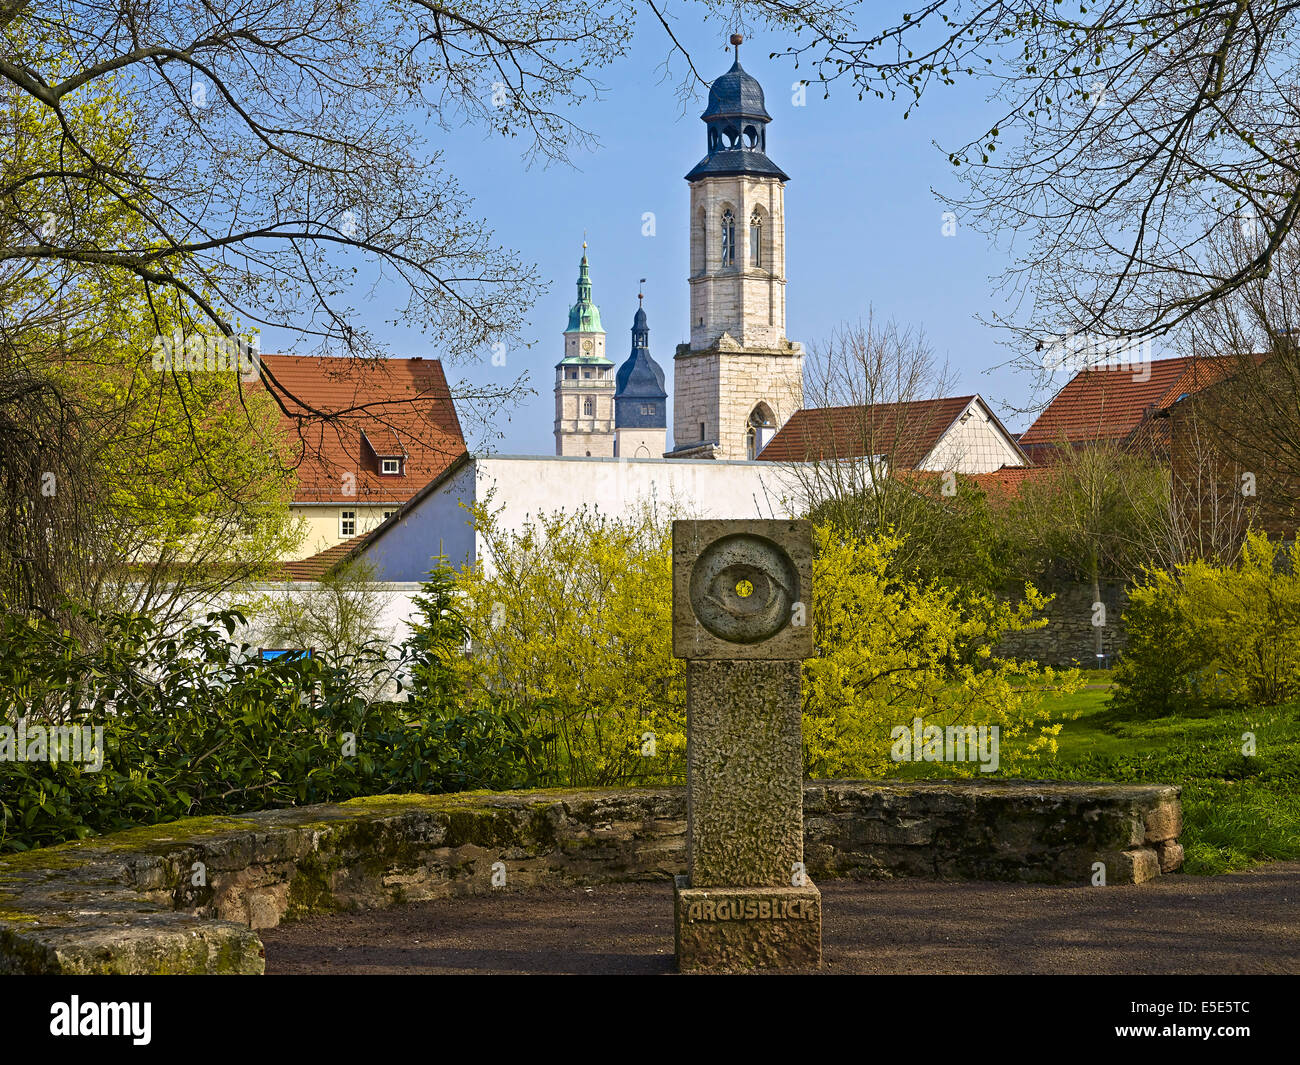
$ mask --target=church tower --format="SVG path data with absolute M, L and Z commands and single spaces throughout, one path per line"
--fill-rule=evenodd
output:
M 771 121 L 760 85 L 739 63 L 740 35 L 731 36 L 737 57 L 731 69 L 711 84 L 706 112 L 707 154 L 685 178 L 690 186 L 690 343 L 677 346 L 675 358 L 674 447 L 670 457 L 752 459 L 802 403 L 803 347 L 786 338 L 784 187 L 788 177 L 766 154 L 766 125 Z
M 556 368 L 555 398 L 556 402 L 555 435 L 557 456 L 614 457 L 614 364 L 606 356 L 606 340 L 598 308 L 593 302 L 585 240 L 577 287 L 578 300 L 570 309 L 568 325 L 565 331 L 565 355 Z
M 618 370 L 616 379 L 615 410 L 615 456 L 622 458 L 660 458 L 665 451 L 667 399 L 663 371 L 650 354 L 647 316 L 641 304 L 643 296 L 638 294 L 639 303 L 632 327 L 632 349 L 629 357 Z

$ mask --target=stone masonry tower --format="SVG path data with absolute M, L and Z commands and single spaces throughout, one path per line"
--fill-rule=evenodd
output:
M 677 346 L 675 360 L 673 457 L 753 459 L 776 431 L 802 404 L 802 346 L 786 339 L 784 184 L 789 178 L 766 154 L 766 126 L 771 120 L 760 84 L 739 65 L 740 35 L 731 36 L 737 57 L 731 69 L 712 83 L 703 119 L 707 129 L 707 155 L 685 178 L 690 185 L 690 343 Z
M 614 457 L 614 402 L 615 390 L 614 363 L 606 357 L 606 336 L 601 324 L 599 309 L 593 302 L 585 240 L 577 287 L 578 300 L 570 309 L 568 325 L 565 331 L 565 355 L 558 365 L 555 388 L 556 408 L 555 430 L 556 454 L 562 456 Z

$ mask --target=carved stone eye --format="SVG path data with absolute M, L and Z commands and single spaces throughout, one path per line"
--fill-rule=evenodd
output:
M 757 643 L 775 636 L 790 621 L 792 604 L 798 600 L 798 575 L 795 566 L 784 550 L 766 538 L 750 534 L 737 534 L 715 541 L 697 560 L 692 570 L 690 584 L 690 600 L 693 611 L 705 629 L 720 639 L 743 644 Z

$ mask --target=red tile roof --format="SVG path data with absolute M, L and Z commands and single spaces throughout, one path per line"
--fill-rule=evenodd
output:
M 909 468 L 918 465 L 934 448 L 942 435 L 976 396 L 963 396 L 887 404 L 801 409 L 792 416 L 765 447 L 759 457 L 766 461 L 792 462 L 829 460 L 883 454 L 894 468 Z
M 396 432 L 390 427 L 383 425 L 371 424 L 361 427 L 361 432 L 366 443 L 377 457 L 400 458 L 405 457 L 406 450 Z
M 280 566 L 280 578 L 285 580 L 316 581 L 336 565 L 344 560 L 348 554 L 366 538 L 368 534 L 361 534 L 301 560 L 282 562 Z
M 1082 371 L 1064 386 L 1029 429 L 1021 435 L 1019 442 L 1036 459 L 1041 457 L 1035 449 L 1052 447 L 1063 440 L 1074 444 L 1105 440 L 1126 441 L 1148 413 L 1168 409 L 1184 395 L 1193 394 L 1231 372 L 1235 359 L 1224 357 L 1183 357 L 1153 361 L 1137 371 L 1132 366 L 1095 368 Z
M 1051 472 L 1048 467 L 1002 467 L 995 471 L 979 474 L 957 474 L 959 481 L 974 483 L 993 502 L 1003 501 L 1018 494 L 1023 484 L 1043 478 Z M 934 494 L 946 475 L 937 471 L 908 470 L 899 472 L 898 477 L 911 483 L 926 485 L 928 494 Z
M 972 475 L 968 478 L 978 485 L 991 500 L 1004 499 L 1018 494 L 1024 484 L 1041 479 L 1051 473 L 1049 469 L 1042 467 L 1004 467 L 998 470 L 987 473 Z
M 416 358 L 370 360 L 354 358 L 314 357 L 270 354 L 261 356 L 265 371 L 275 380 L 273 387 L 291 414 L 307 415 L 307 421 L 283 414 L 280 423 L 301 454 L 294 503 L 384 504 L 405 502 L 465 452 L 466 447 L 444 373 L 439 360 Z M 406 455 L 401 475 L 380 475 L 377 455 Z M 363 443 L 363 432 L 371 444 Z

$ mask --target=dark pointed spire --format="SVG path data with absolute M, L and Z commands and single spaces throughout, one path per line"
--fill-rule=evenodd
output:
M 786 182 L 789 177 L 766 155 L 766 126 L 772 119 L 766 108 L 762 87 L 740 64 L 739 49 L 744 37 L 733 33 L 730 39 L 736 53 L 732 68 L 711 83 L 706 109 L 701 118 L 706 123 L 708 155 L 685 177 L 688 182 L 707 176 L 749 174 L 777 177 Z

